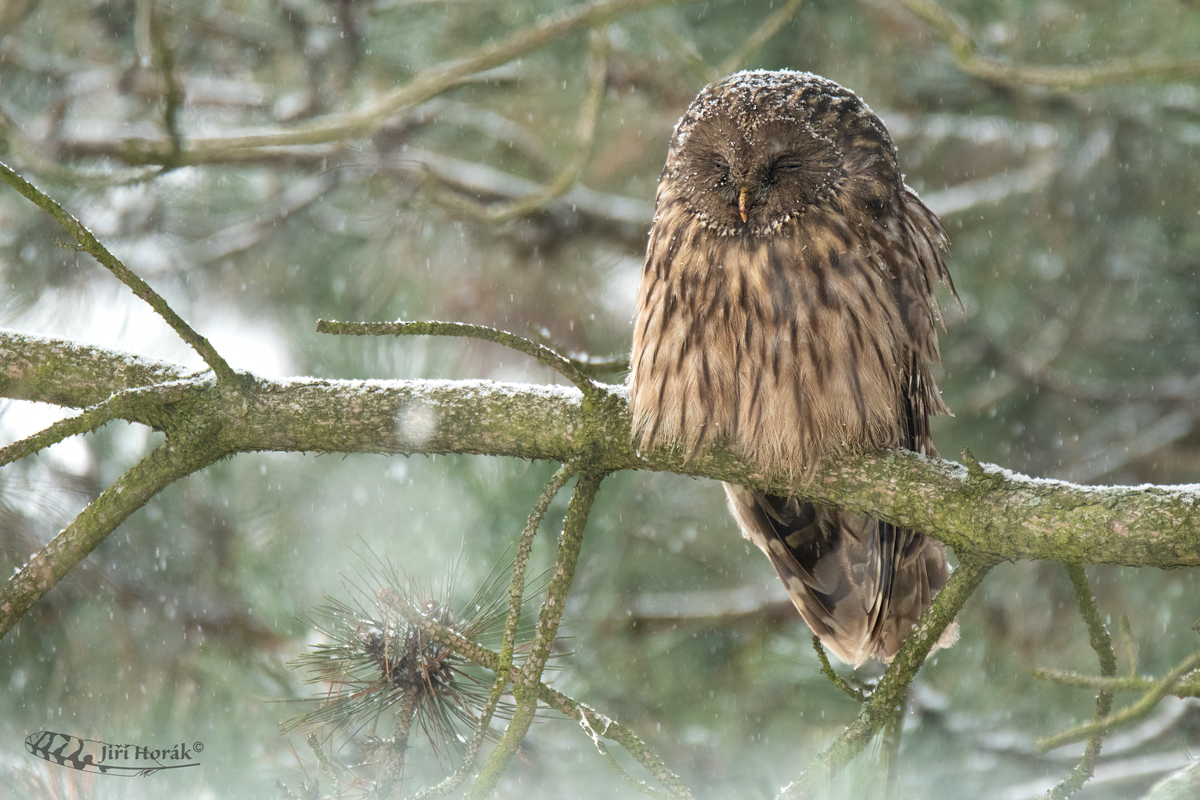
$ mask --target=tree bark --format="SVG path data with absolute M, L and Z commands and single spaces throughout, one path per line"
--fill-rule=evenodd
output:
M 265 379 L 246 375 L 238 392 L 220 388 L 208 373 L 185 379 L 183 367 L 67 341 L 0 332 L 0 396 L 78 407 L 90 406 L 117 393 L 157 383 L 161 386 L 137 393 L 154 400 L 120 405 L 119 418 L 167 430 L 169 439 L 202 430 L 217 443 L 222 454 L 262 451 L 416 454 L 473 454 L 562 461 L 583 459 L 600 472 L 630 469 L 668 471 L 786 492 L 793 486 L 785 475 L 760 475 L 734 453 L 719 446 L 688 462 L 672 447 L 639 454 L 630 446 L 625 387 L 599 384 L 592 402 L 574 387 L 502 383 L 489 381 Z M 989 560 L 1040 559 L 1079 563 L 1168 568 L 1200 566 L 1200 486 L 1091 487 L 1033 478 L 971 460 L 968 466 L 898 450 L 832 458 L 800 493 L 813 499 L 915 528 L 950 544 L 961 557 L 971 553 Z

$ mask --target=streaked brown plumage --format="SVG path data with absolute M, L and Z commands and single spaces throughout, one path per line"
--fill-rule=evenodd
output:
M 726 441 L 764 470 L 784 470 L 800 486 L 825 456 L 843 451 L 900 447 L 933 455 L 927 415 L 947 412 L 928 369 L 939 358 L 933 288 L 939 280 L 954 289 L 940 255 L 946 237 L 936 217 L 903 182 L 890 138 L 879 119 L 849 90 L 808 72 L 742 72 L 703 90 L 677 124 L 657 193 L 656 213 L 641 278 L 631 360 L 630 393 L 635 443 L 644 448 L 663 441 L 679 443 L 689 455 L 718 440 Z M 856 666 L 871 658 L 889 661 L 948 576 L 943 545 L 918 533 L 830 508 L 726 484 L 729 504 L 744 534 L 768 555 L 802 617 L 840 659 Z

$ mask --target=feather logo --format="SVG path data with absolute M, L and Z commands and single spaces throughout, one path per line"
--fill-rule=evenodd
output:
M 204 751 L 204 744 L 198 741 L 189 745 L 183 742 L 149 746 L 138 744 L 113 744 L 50 731 L 41 731 L 27 736 L 25 743 L 28 752 L 51 763 L 85 772 L 123 776 L 146 776 L 162 770 L 199 766 L 194 754 Z

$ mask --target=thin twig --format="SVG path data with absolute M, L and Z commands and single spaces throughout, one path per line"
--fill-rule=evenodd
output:
M 501 663 L 506 666 L 511 666 L 515 648 L 515 642 L 526 585 L 525 574 L 532 549 L 533 539 L 552 500 L 578 470 L 577 465 L 571 463 L 562 465 L 551 478 L 533 507 L 519 541 L 513 567 L 513 576 L 510 585 L 510 606 L 501 647 Z
M 60 420 L 37 432 L 0 449 L 0 466 L 14 462 L 73 436 L 90 432 L 99 428 L 116 418 L 117 414 L 111 401 L 106 401 L 97 406 L 93 406 L 65 419 Z
M 0 177 L 40 208 L 47 212 L 77 241 L 80 247 L 107 268 L 139 298 L 148 304 L 188 345 L 192 347 L 213 371 L 221 382 L 232 386 L 238 383 L 237 374 L 209 342 L 195 331 L 142 279 L 128 268 L 97 240 L 85 226 L 57 203 L 21 177 L 5 164 L 0 163 Z
M 549 330 L 544 327 L 531 327 L 531 333 L 536 337 L 535 341 L 558 354 L 576 367 L 582 373 L 591 377 L 602 374 L 609 374 L 629 370 L 629 359 L 628 354 L 618 355 L 598 356 L 583 352 L 572 352 L 557 344 Z
M 380 769 L 380 774 L 376 787 L 376 796 L 382 799 L 392 797 L 395 790 L 399 788 L 402 779 L 412 726 L 417 714 L 418 693 L 409 692 L 404 695 L 400 706 L 396 712 L 396 725 L 391 738 L 383 744 L 384 753 Z
M 456 771 L 438 784 L 413 794 L 408 800 L 423 800 L 427 798 L 442 797 L 456 790 L 472 772 L 477 762 L 479 751 L 486 736 L 493 716 L 506 687 L 506 682 L 503 677 L 503 671 L 496 671 L 497 677 L 483 709 L 478 719 L 471 739 Z
M 906 691 L 896 706 L 893 715 L 884 726 L 881 738 L 880 756 L 884 763 L 885 771 L 885 783 L 883 797 L 887 800 L 891 800 L 895 795 L 899 771 L 899 754 L 903 733 L 904 718 L 908 701 L 908 692 Z
M 1083 564 L 1064 564 L 1076 594 L 1081 616 L 1089 630 L 1089 642 L 1099 658 L 1101 675 L 1106 678 L 1116 677 L 1116 660 L 1112 645 L 1111 636 L 1102 621 Z M 1074 793 L 1093 776 L 1106 729 L 1102 727 L 1095 730 L 1090 737 L 1084 753 L 1079 762 L 1072 770 L 1069 776 L 1047 793 L 1046 800 L 1060 800 Z M 1096 698 L 1094 721 L 1099 722 L 1105 719 L 1111 711 L 1114 694 L 1112 690 L 1102 688 Z
M 864 703 L 867 697 L 862 691 L 854 687 L 834 670 L 819 637 L 815 635 L 812 638 L 813 647 L 816 652 L 821 664 L 821 671 L 835 686 L 852 699 L 859 703 Z
M 189 380 L 180 380 L 122 391 L 91 407 L 84 409 L 77 414 L 55 422 L 38 432 L 0 449 L 0 467 L 13 462 L 44 449 L 73 436 L 91 432 L 122 416 L 137 407 L 139 417 L 145 417 L 145 409 L 137 401 L 143 398 L 158 405 L 177 402 L 188 389 L 195 388 L 195 384 Z
M 556 563 L 539 616 L 530 653 L 522 666 L 520 678 L 527 686 L 536 685 L 544 669 L 561 621 L 567 595 L 572 584 L 588 516 L 600 484 L 607 473 L 583 472 L 579 478 L 570 502 L 560 539 Z
M 313 730 L 305 739 L 318 763 L 319 773 L 324 773 L 329 780 L 332 788 L 334 797 L 340 797 L 341 787 L 337 767 L 330 755 L 326 754 L 324 748 L 321 744 L 317 731 Z
M 606 745 L 601 741 L 601 737 L 587 715 L 581 715 L 578 721 L 579 725 L 592 740 L 597 750 L 606 761 L 612 771 L 624 780 L 632 788 L 657 800 L 667 800 L 671 795 L 654 788 L 630 775 L 616 760 L 609 751 Z
M 595 391 L 595 383 L 568 360 L 548 348 L 514 334 L 489 327 L 455 322 L 421 321 L 398 321 L 389 323 L 343 322 L 327 320 L 317 320 L 316 332 L 337 335 L 401 336 L 408 335 L 447 336 L 472 338 L 497 343 L 532 357 L 563 375 L 587 395 Z
M 522 667 L 513 677 L 514 713 L 500 741 L 465 796 L 473 800 L 479 800 L 489 795 L 510 763 L 532 723 L 539 698 L 538 686 L 560 624 L 567 595 L 571 587 L 587 521 L 596 493 L 606 473 L 583 472 L 579 478 L 569 504 L 553 572 L 539 616 L 531 649 Z
M 1121 710 L 1103 719 L 1080 725 L 1039 741 L 1036 746 L 1040 751 L 1045 752 L 1078 741 L 1089 738 L 1098 731 L 1114 728 L 1141 719 L 1150 713 L 1163 697 L 1172 693 L 1178 683 L 1184 676 L 1200 667 L 1200 650 L 1186 658 L 1153 685 L 1152 689 L 1144 694 L 1142 698 Z
M 1150 677 L 1130 676 L 1111 678 L 1042 668 L 1034 670 L 1033 675 L 1036 679 L 1043 680 L 1061 685 L 1096 690 L 1109 690 L 1115 693 L 1130 692 L 1145 692 L 1153 690 L 1159 685 L 1159 679 Z M 1179 698 L 1200 697 L 1200 674 L 1194 674 L 1183 678 L 1170 688 L 1170 694 Z
M 797 781 L 785 788 L 779 797 L 795 799 L 809 796 L 815 787 L 823 784 L 861 753 L 874 736 L 893 718 L 909 687 L 933 647 L 992 567 L 995 562 L 964 559 L 954 571 L 946 585 L 938 594 L 931 608 L 921 618 L 901 648 L 871 695 L 863 705 L 858 717 L 805 771 Z
M 648 770 L 673 797 L 692 798 L 693 794 L 680 777 L 670 770 L 649 747 L 634 733 L 619 723 L 603 715 L 586 705 L 574 700 L 543 683 L 540 687 L 540 698 L 547 705 L 582 724 L 586 720 L 589 728 L 605 738 L 618 743 L 640 764 Z

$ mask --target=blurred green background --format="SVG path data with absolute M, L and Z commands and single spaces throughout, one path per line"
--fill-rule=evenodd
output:
M 551 41 L 357 138 L 272 150 L 146 177 L 122 142 L 164 136 L 164 63 L 185 92 L 176 123 L 185 140 L 279 127 L 355 108 L 570 4 L 548 0 L 10 2 L 0 5 L 0 95 L 6 160 L 78 216 L 236 366 L 266 375 L 342 378 L 487 378 L 547 383 L 557 376 L 516 354 L 469 340 L 331 338 L 314 334 L 314 320 L 445 319 L 492 325 L 596 356 L 628 352 L 637 277 L 670 131 L 683 109 L 780 4 L 741 2 L 660 5 L 632 11 L 608 25 L 607 85 L 590 158 L 573 193 L 511 222 L 487 224 L 453 200 L 501 201 L 550 181 L 571 159 L 590 61 L 586 30 Z M 962 451 L 1026 474 L 1086 483 L 1200 482 L 1200 85 L 1193 75 L 1067 91 L 968 75 L 933 31 L 900 2 L 812 0 L 737 67 L 810 69 L 856 90 L 888 124 L 909 182 L 944 219 L 961 307 L 944 291 L 942 392 L 956 416 L 936 421 L 935 440 L 948 458 Z M 494 458 L 244 454 L 178 482 L 130 519 L 0 642 L 0 779 L 24 796 L 275 797 L 315 769 L 303 740 L 278 729 L 297 709 L 267 701 L 312 695 L 287 664 L 317 639 L 303 618 L 325 592 L 341 597 L 366 552 L 390 559 L 419 580 L 473 588 L 507 552 L 555 465 Z M 854 717 L 857 708 L 820 675 L 809 637 L 764 558 L 739 538 L 717 485 L 668 474 L 620 473 L 603 483 L 588 531 L 554 686 L 634 729 L 703 797 L 773 798 Z M 1079 748 L 1038 755 L 1034 741 L 1092 716 L 1093 694 L 1033 680 L 1034 667 L 1099 671 L 1062 565 L 1020 562 L 997 567 L 961 615 L 962 641 L 927 664 L 912 695 L 894 797 L 1011 798 L 1033 797 L 1067 775 Z M 197 365 L 194 355 L 92 259 L 55 246 L 58 225 L 10 190 L 0 191 L 0 325 Z M 982 51 L 1010 64 L 1090 66 L 1114 58 L 1197 59 L 1200 8 L 1183 0 L 955 2 L 944 5 Z M 116 424 L 0 470 L 0 567 L 14 569 L 161 437 Z M 1161 674 L 1197 647 L 1200 591 L 1194 572 L 1089 568 L 1101 612 L 1114 632 L 1127 616 L 1132 646 L 1118 646 L 1119 671 Z M 498 789 L 503 797 L 634 797 L 573 722 L 546 715 Z M 1131 798 L 1189 759 L 1200 741 L 1200 708 L 1170 699 L 1144 721 L 1109 738 L 1099 775 L 1080 797 Z M 140 778 L 86 777 L 27 755 L 23 737 L 41 729 L 114 742 L 203 741 L 202 766 Z M 0 403 L 0 436 L 8 443 L 61 416 L 49 406 Z M 829 793 L 831 797 L 882 797 L 880 770 L 868 753 Z M 549 565 L 566 497 L 551 507 L 534 559 Z M 413 758 L 409 788 L 440 775 L 436 757 Z

